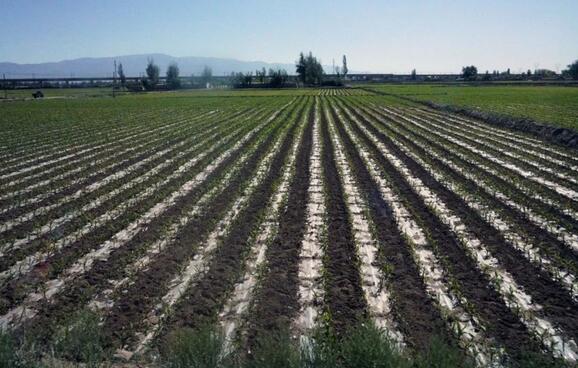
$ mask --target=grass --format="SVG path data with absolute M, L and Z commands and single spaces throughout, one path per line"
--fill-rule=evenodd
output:
M 470 363 L 458 349 L 445 343 L 442 339 L 433 339 L 431 346 L 422 353 L 414 354 L 401 352 L 393 341 L 371 323 L 363 323 L 351 329 L 340 342 L 330 333 L 320 330 L 315 332 L 313 337 L 297 341 L 287 333 L 273 333 L 260 337 L 246 360 L 240 357 L 248 355 L 238 351 L 228 356 L 222 355 L 222 334 L 210 327 L 204 327 L 196 331 L 185 329 L 174 332 L 166 341 L 162 350 L 164 364 L 168 368 L 202 367 L 261 368 L 275 367 L 282 368 L 347 368 L 351 367 L 366 368 L 446 368 L 471 367 Z
M 461 106 L 488 111 L 515 117 L 526 117 L 546 124 L 578 130 L 578 87 L 550 86 L 483 86 L 465 85 L 417 84 L 393 85 L 372 85 L 368 87 L 384 92 L 411 97 L 421 100 L 457 106 Z

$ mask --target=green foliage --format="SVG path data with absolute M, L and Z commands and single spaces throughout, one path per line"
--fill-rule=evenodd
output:
M 259 340 L 251 358 L 246 363 L 246 368 L 267 368 L 271 367 L 288 368 L 297 368 L 302 366 L 301 356 L 299 350 L 294 342 L 290 339 L 289 334 L 285 333 L 273 334 L 273 333 L 263 337 Z
M 343 77 L 347 77 L 345 76 L 347 75 L 349 70 L 348 69 L 346 55 L 343 55 L 342 64 L 342 68 L 341 70 Z
M 572 79 L 577 80 L 578 80 L 578 60 L 575 61 L 569 65 L 568 64 L 568 68 L 566 71 L 566 72 Z
M 118 68 L 118 73 L 120 81 L 121 87 L 123 87 L 123 89 L 126 85 L 126 76 L 124 72 L 122 63 L 119 63 Z
M 98 367 L 102 363 L 106 356 L 106 352 L 104 348 L 105 342 L 104 336 L 99 325 L 99 316 L 94 312 L 87 310 L 82 310 L 75 314 L 58 329 L 53 337 L 53 348 L 56 357 L 65 360 L 84 363 L 89 367 Z
M 232 73 L 233 83 L 236 89 L 237 88 L 247 88 L 251 87 L 252 83 L 253 75 L 252 77 L 252 72 L 246 73 L 239 72 L 237 73 Z
M 277 88 L 282 88 L 285 84 L 288 78 L 287 72 L 285 70 L 281 69 L 276 70 L 272 69 L 269 69 L 269 75 L 270 81 L 269 83 L 270 87 Z
M 452 346 L 445 342 L 442 338 L 434 337 L 431 341 L 425 352 L 418 354 L 416 358 L 414 359 L 412 367 L 417 368 L 459 368 L 457 367 L 465 368 L 474 367 L 474 364 L 467 359 L 458 347 Z
M 342 367 L 349 367 L 372 368 L 400 367 L 410 367 L 410 361 L 398 351 L 393 341 L 387 338 L 383 331 L 377 328 L 372 323 L 365 323 L 350 331 L 342 342 L 341 347 Z
M 185 328 L 175 330 L 168 336 L 162 350 L 163 355 L 166 367 L 171 368 L 201 368 L 222 367 L 227 365 L 227 357 L 222 350 L 224 340 L 222 334 L 212 327 L 208 325 L 196 330 Z
M 159 66 L 155 64 L 153 59 L 149 59 L 148 62 L 146 70 L 147 78 L 145 87 L 148 89 L 154 89 L 156 85 L 157 85 L 159 81 L 160 71 Z
M 168 67 L 166 75 L 167 79 L 167 85 L 169 89 L 176 89 L 180 88 L 179 69 L 178 65 L 175 63 L 171 63 Z
M 310 53 L 306 56 L 302 53 L 300 53 L 300 56 L 296 66 L 296 71 L 298 75 L 301 82 L 306 85 L 318 85 L 322 83 L 323 79 L 323 68 L 319 60 Z
M 466 80 L 476 80 L 478 71 L 477 72 L 477 68 L 475 66 L 471 65 L 472 66 L 466 66 L 462 68 L 462 77 Z
M 527 117 L 548 124 L 578 130 L 578 88 L 558 86 L 499 85 L 499 84 L 481 87 L 461 84 L 414 84 L 398 85 L 391 84 L 387 85 L 373 86 L 370 88 L 393 94 L 409 96 L 421 100 L 456 106 L 462 106 L 517 117 Z M 388 98 L 388 103 L 393 102 L 392 98 Z M 380 96 L 384 100 L 387 96 Z
M 201 81 L 204 87 L 210 84 L 212 80 L 212 69 L 208 66 L 205 65 L 203 71 L 201 75 Z
M 23 349 L 15 342 L 11 335 L 4 331 L 0 330 L 0 368 L 22 368 L 32 366 L 25 362 L 23 357 L 24 353 Z

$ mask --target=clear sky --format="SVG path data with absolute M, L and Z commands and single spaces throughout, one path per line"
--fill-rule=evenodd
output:
M 381 0 L 330 0 L 219 0 L 207 1 L 173 0 L 0 0 L 0 61 L 31 63 L 86 57 L 111 56 L 159 52 L 175 56 L 209 56 L 273 62 L 294 62 L 300 50 L 311 51 L 330 66 L 333 58 L 338 62 L 343 54 L 348 55 L 349 67 L 358 71 L 407 73 L 414 68 L 423 73 L 458 72 L 463 65 L 475 64 L 480 71 L 511 68 L 513 72 L 538 68 L 560 70 L 578 57 L 578 0 Z

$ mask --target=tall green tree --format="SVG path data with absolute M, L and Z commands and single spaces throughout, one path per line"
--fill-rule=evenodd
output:
M 565 72 L 565 74 L 569 75 L 572 79 L 577 80 L 578 80 L 578 59 L 571 64 L 567 66 L 568 68 Z
M 348 69 L 346 55 L 343 55 L 342 63 L 342 67 L 341 71 L 344 78 L 347 76 L 349 70 Z
M 320 61 L 309 52 L 308 56 L 304 56 L 303 53 L 300 53 L 300 58 L 296 65 L 296 71 L 298 75 L 301 82 L 306 85 L 318 85 L 322 83 L 324 71 Z
M 160 71 L 159 66 L 155 64 L 153 59 L 152 58 L 148 60 L 148 62 L 146 70 L 147 78 L 147 82 L 145 87 L 148 89 L 154 89 L 156 85 L 157 85 L 159 81 Z
M 462 68 L 462 77 L 466 80 L 474 80 L 477 78 L 477 74 L 478 72 L 476 67 L 472 65 L 471 66 L 467 66 Z
M 205 65 L 203 71 L 201 75 L 201 80 L 204 86 L 208 87 L 212 80 L 212 70 L 209 66 Z
M 168 67 L 166 75 L 167 79 L 167 85 L 169 89 L 176 89 L 180 88 L 179 69 L 177 63 L 173 62 Z
M 298 75 L 299 80 L 303 83 L 305 83 L 306 65 L 305 57 L 303 53 L 304 52 L 301 52 L 299 58 L 299 59 L 296 65 L 296 72 Z
M 120 81 L 121 86 L 123 89 L 126 85 L 126 76 L 124 72 L 122 63 L 119 63 L 118 69 L 118 73 Z
M 282 88 L 285 84 L 288 78 L 287 72 L 283 69 L 273 70 L 275 69 L 269 69 L 269 77 L 270 81 L 269 83 L 271 87 L 278 88 Z

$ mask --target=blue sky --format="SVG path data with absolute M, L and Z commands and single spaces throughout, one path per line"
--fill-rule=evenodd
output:
M 346 53 L 351 69 L 375 72 L 407 73 L 414 68 L 423 73 L 457 72 L 464 65 L 475 64 L 481 71 L 510 68 L 514 71 L 539 68 L 562 69 L 578 57 L 578 0 L 467 0 L 457 1 L 443 0 L 342 1 L 218 0 L 211 1 L 161 0 L 0 0 L 0 61 L 31 63 L 86 57 L 110 56 L 158 52 L 178 56 L 210 56 L 274 62 L 293 62 L 301 50 L 311 50 L 326 64 Z

